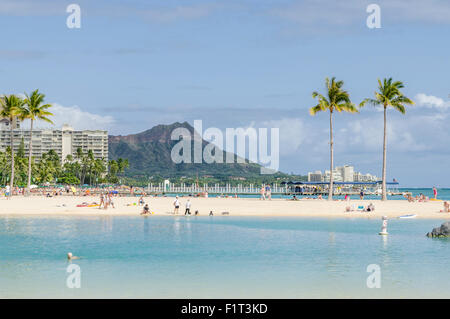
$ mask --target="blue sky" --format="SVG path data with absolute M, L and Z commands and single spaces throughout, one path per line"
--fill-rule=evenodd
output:
M 404 93 L 416 101 L 405 116 L 389 111 L 388 179 L 396 178 L 405 186 L 430 186 L 449 187 L 450 87 L 449 35 L 450 31 L 450 2 L 446 0 L 401 0 L 365 1 L 361 0 L 253 1 L 120 1 L 0 0 L 0 7 L 0 87 L 4 94 L 29 92 L 37 87 L 47 95 L 47 101 L 55 104 L 54 113 L 56 126 L 68 121 L 77 128 L 105 128 L 112 134 L 126 134 L 140 132 L 157 124 L 202 119 L 204 127 L 280 127 L 280 169 L 286 172 L 303 173 L 328 167 L 328 117 L 324 113 L 311 118 L 307 109 L 315 104 L 310 92 L 323 89 L 325 76 L 343 79 L 354 103 L 373 96 L 378 78 L 391 77 L 405 82 Z M 382 112 L 369 106 L 356 115 L 337 114 L 335 121 L 335 165 L 352 164 L 359 171 L 381 175 Z M 367 7 L 372 2 L 381 7 L 381 29 L 370 29 L 366 27 Z M 81 29 L 68 29 L 66 8 L 72 2 L 81 6 Z

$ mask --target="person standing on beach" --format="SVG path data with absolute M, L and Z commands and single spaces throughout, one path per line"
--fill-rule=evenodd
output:
M 102 203 L 105 207 L 105 204 L 104 195 L 102 191 L 100 194 L 100 200 L 99 209 L 101 209 Z
M 265 200 L 265 189 L 263 184 L 260 190 L 260 196 L 261 194 L 260 200 Z
M 174 206 L 174 214 L 178 214 L 179 210 L 180 203 L 178 199 L 178 196 L 176 196 L 176 198 L 173 204 Z
M 143 206 L 145 204 L 144 197 L 142 194 L 139 200 L 138 205 L 139 206 Z
M 108 204 L 112 206 L 112 208 L 115 208 L 112 196 L 112 194 L 110 191 L 108 194 Z
M 265 194 L 267 199 L 271 200 L 271 189 L 270 185 L 267 185 L 265 188 Z
M 191 215 L 190 211 L 191 203 L 189 198 L 186 203 L 186 206 L 185 215 Z
M 436 187 L 433 187 L 434 200 L 435 199 L 437 199 L 437 191 Z
M 6 199 L 10 199 L 10 185 L 6 185 L 5 190 L 5 196 L 8 198 Z

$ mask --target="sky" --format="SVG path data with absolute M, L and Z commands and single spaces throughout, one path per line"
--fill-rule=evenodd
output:
M 388 180 L 396 178 L 404 187 L 450 187 L 449 161 L 450 157 L 450 84 L 448 80 L 450 73 L 450 2 L 446 0 L 348 0 L 344 1 L 326 0 L 230 0 L 214 1 L 72 0 L 0 0 L 0 94 L 19 94 L 37 89 L 46 94 L 46 101 L 53 104 L 55 127 L 67 122 L 78 129 L 106 129 L 112 135 L 138 133 L 158 124 L 202 120 L 204 128 L 273 127 L 280 129 L 280 170 L 288 173 L 305 174 L 309 171 L 329 169 L 329 125 L 327 113 L 310 116 L 308 110 L 317 103 L 311 96 L 313 91 L 324 92 L 325 77 L 334 77 L 342 81 L 354 104 L 374 95 L 379 78 L 392 77 L 405 83 L 403 93 L 415 101 L 404 116 L 393 109 L 388 112 Z M 372 106 L 366 106 L 357 114 L 336 114 L 334 119 L 335 161 L 336 166 L 347 164 L 355 166 L 355 170 L 381 176 L 383 112 Z M 66 10 L 70 3 L 77 3 L 81 9 L 81 28 L 68 28 L 66 22 L 69 15 Z M 365 11 L 371 2 L 380 6 L 381 28 L 368 28 L 366 21 L 370 13 Z M 48 124 L 38 123 L 42 128 Z

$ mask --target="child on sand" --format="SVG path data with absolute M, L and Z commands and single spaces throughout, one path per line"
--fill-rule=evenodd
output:
M 144 204 L 146 205 L 143 207 L 143 212 L 142 210 L 141 215 L 145 215 L 150 214 L 149 208 L 148 204 Z

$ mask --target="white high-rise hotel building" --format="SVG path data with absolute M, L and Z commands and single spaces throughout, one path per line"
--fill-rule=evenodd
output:
M 75 130 L 68 125 L 63 125 L 62 129 L 33 129 L 32 155 L 37 161 L 41 158 L 43 154 L 53 149 L 63 161 L 69 154 L 75 157 L 77 149 L 81 148 L 85 154 L 91 149 L 95 158 L 108 160 L 108 136 L 107 131 L 101 130 Z M 23 139 L 24 142 L 25 154 L 28 154 L 28 148 L 30 137 L 30 130 L 21 128 L 18 122 L 13 130 L 13 139 L 14 151 L 18 150 Z M 5 151 L 10 145 L 10 128 L 8 120 L 0 120 L 0 151 Z
M 367 174 L 363 174 L 359 172 L 355 172 L 354 167 L 349 165 L 345 165 L 340 167 L 336 167 L 333 171 L 333 177 L 334 181 L 339 182 L 375 182 L 379 180 L 376 175 Z M 329 170 L 325 170 L 323 174 L 321 171 L 309 172 L 308 175 L 308 182 L 330 182 L 330 175 L 331 175 Z

